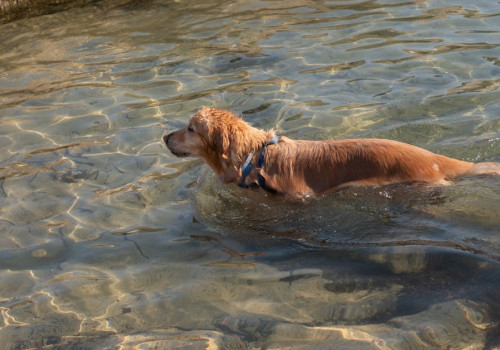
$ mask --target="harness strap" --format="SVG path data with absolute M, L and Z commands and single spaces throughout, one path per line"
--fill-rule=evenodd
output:
M 253 152 L 250 152 L 247 158 L 240 168 L 241 172 L 242 172 L 242 176 L 238 185 L 243 188 L 254 188 L 257 186 L 259 186 L 265 190 L 272 193 L 278 192 L 271 188 L 266 185 L 264 177 L 259 173 L 258 176 L 258 184 L 252 184 L 248 185 L 244 182 L 246 178 L 253 169 L 253 165 L 251 164 L 251 160 L 253 156 Z M 258 161 L 258 167 L 262 169 L 264 168 L 265 151 L 267 146 L 277 143 L 279 140 L 277 136 L 274 136 L 271 140 L 266 143 L 261 149 L 260 155 Z
M 242 173 L 242 177 L 240 181 L 240 183 L 247 177 L 253 168 L 253 167 L 250 163 L 252 159 L 253 155 L 253 151 L 251 151 L 248 156 L 247 158 L 240 168 L 240 169 Z

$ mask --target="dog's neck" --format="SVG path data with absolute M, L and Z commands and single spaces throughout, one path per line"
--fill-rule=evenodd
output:
M 270 140 L 275 136 L 274 130 L 266 131 L 262 130 L 251 127 L 240 134 L 239 137 L 234 138 L 237 148 L 241 153 L 237 155 L 240 160 L 244 159 L 251 152 L 255 153 L 262 148 L 263 145 Z

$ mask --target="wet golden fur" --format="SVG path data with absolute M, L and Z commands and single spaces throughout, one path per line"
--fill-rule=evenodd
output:
M 239 182 L 241 177 L 240 167 L 252 150 L 254 155 L 252 161 L 254 168 L 245 180 L 246 184 L 256 183 L 259 172 L 266 181 L 266 185 L 279 193 L 297 195 L 320 193 L 327 190 L 346 186 L 367 185 L 381 185 L 393 183 L 418 181 L 432 183 L 443 183 L 458 176 L 472 174 L 500 174 L 500 163 L 481 163 L 475 164 L 438 155 L 418 147 L 396 141 L 381 139 L 353 139 L 316 141 L 292 140 L 286 137 L 281 137 L 278 143 L 266 147 L 264 169 L 257 168 L 257 159 L 264 144 L 274 136 L 274 130 L 266 131 L 254 128 L 229 111 L 205 107 L 194 115 L 186 127 L 163 137 L 167 146 L 173 154 L 180 157 L 189 156 L 202 158 L 215 172 L 219 180 L 225 183 Z

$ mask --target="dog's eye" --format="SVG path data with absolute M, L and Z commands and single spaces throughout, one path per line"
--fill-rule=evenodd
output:
M 190 125 L 188 128 L 189 133 L 190 132 L 194 132 L 194 128 Z

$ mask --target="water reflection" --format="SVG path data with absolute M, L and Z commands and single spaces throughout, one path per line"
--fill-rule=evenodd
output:
M 498 345 L 499 295 L 498 179 L 490 177 L 465 178 L 446 188 L 401 185 L 368 189 L 349 189 L 297 202 L 218 184 L 199 160 L 173 158 L 161 143 L 163 132 L 181 127 L 193 112 L 204 105 L 233 109 L 258 128 L 276 128 L 278 133 L 296 138 L 384 137 L 409 142 L 449 156 L 472 161 L 500 160 L 498 66 L 498 4 L 434 1 L 388 3 L 373 1 L 216 1 L 166 2 L 158 0 L 133 8 L 100 4 L 0 25 L 0 215 L 0 336 L 8 348 L 74 347 L 244 348 L 360 348 L 389 349 L 412 348 L 494 348 Z

